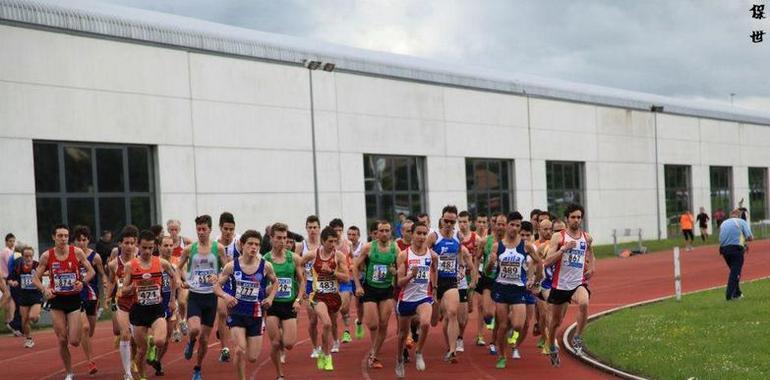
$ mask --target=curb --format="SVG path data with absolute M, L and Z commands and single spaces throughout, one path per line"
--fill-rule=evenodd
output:
M 591 366 L 621 378 L 631 380 L 648 380 L 648 378 L 638 376 L 610 366 L 602 362 L 595 357 L 589 355 L 584 351 L 583 355 L 577 355 L 574 348 L 570 343 L 570 339 L 578 323 L 574 322 L 566 328 L 562 336 L 562 345 L 569 351 L 572 356 L 585 363 Z M 642 306 L 674 298 L 675 294 L 642 301 L 621 306 L 610 309 L 594 314 L 588 316 L 586 326 L 595 320 L 621 310 Z M 722 285 L 682 293 L 682 295 L 688 295 L 718 289 L 726 287 Z M 765 276 L 742 282 L 743 283 L 749 283 L 762 280 L 770 279 L 770 276 Z

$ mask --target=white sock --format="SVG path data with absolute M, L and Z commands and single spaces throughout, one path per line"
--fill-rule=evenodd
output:
M 124 374 L 131 374 L 131 348 L 130 341 L 120 341 L 120 345 L 119 349 L 122 363 L 124 371 Z

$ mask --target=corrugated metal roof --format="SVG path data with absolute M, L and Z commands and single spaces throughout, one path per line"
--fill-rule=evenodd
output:
M 498 70 L 450 64 L 401 55 L 359 49 L 318 41 L 262 32 L 173 15 L 82 0 L 0 0 L 0 20 L 30 24 L 116 38 L 289 63 L 300 65 L 306 60 L 317 60 L 334 63 L 337 70 L 455 86 L 557 99 L 642 110 L 649 110 L 652 105 L 664 106 L 665 113 L 685 115 L 759 124 L 770 125 L 770 113 L 736 108 L 716 103 L 696 102 L 649 94 L 510 73 Z

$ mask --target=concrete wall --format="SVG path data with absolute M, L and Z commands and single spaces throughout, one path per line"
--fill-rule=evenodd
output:
M 302 230 L 304 217 L 314 211 L 312 159 L 310 75 L 304 68 L 0 25 L 0 171 L 5 179 L 0 185 L 0 232 L 13 231 L 23 241 L 36 242 L 35 190 L 32 150 L 33 140 L 77 141 L 145 144 L 156 146 L 158 189 L 158 222 L 174 217 L 183 220 L 183 233 L 192 236 L 194 215 L 234 211 L 239 229 L 262 228 L 271 221 L 283 220 L 296 230 Z M 445 203 L 466 207 L 465 157 L 514 159 L 516 207 L 525 212 L 546 206 L 546 160 L 585 161 L 586 203 L 590 230 L 600 243 L 609 241 L 612 228 L 643 228 L 646 239 L 657 237 L 656 206 L 662 214 L 660 229 L 665 233 L 663 164 L 692 165 L 693 205 L 709 207 L 708 165 L 732 165 L 736 201 L 748 197 L 747 168 L 770 166 L 770 127 L 758 126 L 479 91 L 350 74 L 313 71 L 312 82 L 318 165 L 319 209 L 323 222 L 340 215 L 349 224 L 365 225 L 363 153 L 415 155 L 425 157 L 428 211 L 434 219 Z M 656 193 L 655 140 L 656 116 L 659 147 L 657 174 L 660 184 Z

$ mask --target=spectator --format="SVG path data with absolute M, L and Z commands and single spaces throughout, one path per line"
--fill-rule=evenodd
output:
M 684 210 L 680 216 L 680 227 L 685 240 L 685 251 L 692 251 L 692 244 L 694 239 L 693 228 L 694 220 L 692 213 L 688 210 Z
M 741 210 L 737 209 L 730 212 L 730 218 L 724 221 L 719 231 L 720 252 L 729 268 L 729 273 L 726 291 L 726 300 L 732 300 L 744 297 L 739 287 L 741 273 L 744 260 L 744 255 L 748 250 L 748 242 L 754 239 L 750 227 L 746 221 L 740 218 L 741 214 Z
M 16 238 L 13 233 L 8 233 L 5 237 L 5 246 L 0 251 L 0 277 L 2 277 L 2 281 L 0 281 L 0 292 L 3 292 L 0 296 L 0 309 L 5 312 L 5 323 L 7 328 L 13 332 L 16 336 L 17 330 L 12 327 L 10 323 L 13 319 L 15 311 L 15 304 L 12 298 L 11 292 L 6 282 L 9 274 L 9 270 L 8 266 L 9 262 L 13 256 L 16 242 Z
M 700 211 L 696 218 L 699 225 L 701 237 L 704 243 L 708 238 L 708 225 L 711 218 L 707 214 L 704 207 L 700 207 Z
M 109 260 L 110 255 L 114 247 L 114 245 L 112 241 L 113 237 L 111 230 L 103 230 L 101 234 L 100 238 L 96 243 L 94 249 L 101 258 L 103 263 L 106 271 Z
M 716 224 L 717 229 L 719 229 L 725 217 L 725 214 L 722 208 L 718 208 L 716 212 L 714 212 L 713 217 L 714 220 Z
M 404 223 L 407 219 L 406 215 L 402 212 L 399 212 L 398 215 L 399 220 L 396 222 L 395 227 L 395 233 L 397 238 L 401 238 L 402 236 L 402 227 Z

